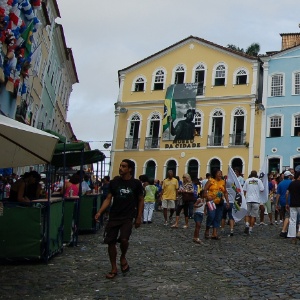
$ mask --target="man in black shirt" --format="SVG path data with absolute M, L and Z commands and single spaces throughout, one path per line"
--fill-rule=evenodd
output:
M 129 271 L 129 265 L 126 258 L 126 254 L 128 249 L 130 236 L 132 229 L 133 219 L 135 219 L 135 228 L 140 227 L 144 203 L 143 188 L 141 182 L 138 180 L 133 178 L 131 174 L 134 168 L 134 164 L 131 160 L 125 159 L 121 162 L 119 169 L 119 175 L 109 182 L 108 194 L 101 207 L 94 217 L 97 222 L 102 213 L 111 205 L 108 224 L 105 229 L 106 234 L 105 237 L 104 242 L 108 244 L 108 251 L 112 269 L 106 276 L 107 279 L 112 279 L 116 277 L 117 273 L 117 265 L 116 261 L 117 255 L 116 243 L 119 242 L 121 251 L 120 261 L 120 265 L 122 273 L 125 273 Z

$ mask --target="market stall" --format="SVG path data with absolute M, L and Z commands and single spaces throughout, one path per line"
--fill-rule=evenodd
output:
M 63 228 L 62 223 L 63 218 L 62 199 L 51 199 L 49 194 L 48 199 L 41 199 L 37 200 L 29 206 L 23 206 L 17 202 L 2 202 L 3 208 L 0 218 L 0 259 L 42 259 L 46 261 L 55 254 L 62 251 L 62 232 Z M 50 164 L 58 138 L 53 135 L 24 124 L 0 115 L 0 167 L 6 168 L 26 166 L 36 164 Z

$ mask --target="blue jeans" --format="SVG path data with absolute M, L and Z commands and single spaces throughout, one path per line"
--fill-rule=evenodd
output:
M 208 227 L 212 226 L 214 228 L 219 228 L 220 226 L 223 210 L 223 205 L 216 205 L 216 209 L 211 211 L 209 210 L 207 210 L 207 215 L 206 226 Z

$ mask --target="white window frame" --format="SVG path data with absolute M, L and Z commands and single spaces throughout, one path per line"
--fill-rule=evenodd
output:
M 150 131 L 151 121 L 159 120 L 156 122 L 160 122 L 159 131 L 158 137 L 161 137 L 162 123 L 162 117 L 160 112 L 156 111 L 155 111 L 153 112 L 149 115 L 149 116 L 147 120 L 147 126 L 146 137 L 153 137 L 150 135 Z M 157 115 L 157 119 L 153 119 L 155 115 L 156 117 Z
M 295 121 L 296 121 L 296 117 L 299 117 L 300 120 L 300 112 L 295 112 L 297 113 L 292 114 L 291 130 L 291 136 L 297 136 L 295 135 L 294 134 L 294 130 L 296 126 Z M 300 127 L 300 126 L 298 126 L 296 127 Z
M 175 84 L 175 77 L 176 73 L 180 71 L 179 69 L 180 69 L 184 70 L 181 72 L 184 72 L 184 78 L 183 83 L 187 82 L 186 81 L 187 68 L 185 64 L 180 64 L 176 65 L 173 69 L 172 74 L 172 78 L 171 83 L 174 84 Z
M 154 88 L 155 82 L 156 84 L 155 80 L 158 72 L 160 71 L 164 72 L 163 85 L 163 89 L 161 90 L 165 90 L 166 80 L 167 73 L 166 69 L 161 67 L 162 68 L 158 68 L 153 72 L 152 76 L 152 80 L 151 91 L 161 91 L 159 90 L 155 90 Z
M 243 67 L 240 67 L 236 69 L 233 74 L 233 86 L 238 85 L 237 83 L 236 85 L 237 77 L 239 72 L 244 71 L 247 77 L 246 84 L 248 87 L 249 83 L 249 72 L 247 68 Z
M 213 134 L 212 131 L 213 117 L 215 117 L 214 114 L 219 111 L 222 113 L 222 132 L 221 134 L 224 138 L 225 122 L 225 117 L 226 119 L 225 111 L 221 108 L 216 108 L 212 111 L 211 111 L 209 119 L 208 135 L 212 136 L 211 135 Z
M 207 65 L 203 62 L 198 62 L 198 63 L 194 65 L 192 72 L 192 82 L 195 83 L 196 75 L 196 71 L 200 70 L 204 70 L 204 81 L 203 86 L 206 87 L 207 71 Z M 204 68 L 199 68 L 201 66 Z
M 228 67 L 226 63 L 224 62 L 218 62 L 218 63 L 214 65 L 212 75 L 212 81 L 211 85 L 214 87 L 215 86 L 216 72 L 218 67 L 222 65 L 225 67 L 225 79 L 224 86 L 227 86 L 228 69 Z M 219 77 L 222 78 L 224 77 Z
M 267 132 L 266 136 L 272 138 L 277 138 L 275 137 L 271 137 L 270 133 L 271 127 L 271 119 L 274 118 L 281 118 L 281 133 L 280 137 L 284 136 L 283 135 L 284 129 L 284 115 L 280 114 L 272 114 L 267 117 Z
M 136 112 L 135 112 L 131 114 L 127 120 L 127 127 L 126 138 L 132 138 L 132 136 L 130 136 L 131 122 L 136 120 L 133 120 L 134 117 L 138 117 L 140 119 L 135 121 L 137 122 L 140 121 L 139 129 L 138 138 L 140 138 L 142 122 L 142 117 L 140 113 Z
M 143 75 L 138 75 L 140 76 L 136 76 L 133 81 L 132 83 L 131 92 L 136 92 L 135 89 L 135 85 L 140 78 L 144 80 L 144 90 L 142 91 L 136 91 L 139 92 L 143 92 L 145 93 L 146 91 L 147 81 L 145 76 Z
M 197 126 L 196 121 L 196 115 L 199 114 L 200 114 L 201 120 L 200 127 L 200 131 L 199 136 L 202 137 L 203 133 L 204 118 L 204 114 L 201 110 L 197 110 L 196 108 L 195 118 L 194 116 L 195 129 L 197 127 L 196 124 Z
M 292 77 L 292 95 L 298 95 L 296 96 L 300 95 L 300 70 L 297 70 L 293 72 Z M 299 93 L 296 93 L 296 77 L 295 79 L 296 75 L 299 75 L 299 83 L 297 85 L 298 85 Z
M 277 73 L 273 73 L 269 75 L 269 80 L 268 91 L 269 97 L 280 97 L 285 96 L 285 75 L 284 73 L 276 72 Z M 272 95 L 272 83 L 273 77 L 275 77 L 276 76 L 282 76 L 282 94 L 280 95 Z

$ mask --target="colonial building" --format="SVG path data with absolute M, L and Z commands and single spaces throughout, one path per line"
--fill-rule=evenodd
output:
M 197 37 L 191 36 L 118 72 L 119 80 L 119 95 L 115 107 L 115 123 L 111 159 L 111 176 L 117 175 L 119 164 L 123 158 L 129 158 L 135 162 L 135 176 L 145 174 L 160 179 L 165 178 L 168 169 L 172 169 L 179 177 L 187 171 L 193 177 L 203 176 L 214 168 L 220 168 L 227 175 L 228 166 L 239 167 L 247 176 L 252 169 L 258 170 L 260 166 L 261 118 L 261 92 L 259 88 L 261 69 L 258 58 L 237 52 Z M 184 134 L 178 135 L 181 126 L 188 126 L 183 129 Z M 188 120 L 190 114 L 193 121 Z
M 270 52 L 260 58 L 263 62 L 264 76 L 264 90 L 262 103 L 265 109 L 262 121 L 262 133 L 261 137 L 262 141 L 261 156 L 268 156 L 268 166 L 269 172 L 280 172 L 290 167 L 300 169 L 300 74 L 300 33 L 290 33 L 288 34 L 281 34 L 282 38 L 282 47 L 281 51 Z

